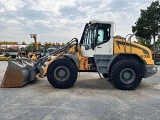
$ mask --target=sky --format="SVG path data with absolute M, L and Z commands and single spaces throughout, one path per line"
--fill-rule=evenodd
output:
M 132 33 L 132 28 L 131 30 L 132 24 L 133 26 L 140 15 L 140 9 L 145 9 L 151 4 L 152 0 L 0 0 L 0 41 L 15 41 L 20 42 L 24 41 L 27 43 L 33 42 L 33 38 L 30 38 L 30 34 L 37 34 L 37 42 L 56 42 L 65 43 L 69 41 L 75 37 L 80 39 L 84 28 L 85 24 L 92 20 L 112 21 L 116 24 L 114 36 L 116 35 L 120 35 L 124 37 L 128 34 Z

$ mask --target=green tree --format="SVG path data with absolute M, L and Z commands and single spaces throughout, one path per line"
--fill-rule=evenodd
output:
M 149 48 L 151 48 L 152 44 L 151 46 L 151 39 L 145 39 L 141 37 L 137 37 L 135 38 L 139 41 L 137 42 Z
M 135 26 L 132 26 L 132 30 L 133 32 L 137 30 L 136 36 L 137 36 L 144 39 L 148 40 L 152 40 L 150 39 L 153 38 L 154 45 L 153 50 L 156 51 L 156 35 L 157 37 L 159 30 L 160 32 L 160 5 L 159 0 L 155 0 L 157 1 L 153 1 L 150 6 L 143 10 L 141 8 L 141 12 L 140 16 L 135 23 Z

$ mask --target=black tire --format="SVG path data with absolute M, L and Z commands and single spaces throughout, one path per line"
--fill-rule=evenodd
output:
M 101 75 L 105 78 L 109 78 L 108 75 L 109 74 L 104 73 Z
M 55 87 L 58 88 L 68 88 L 74 85 L 75 82 L 77 78 L 78 73 L 77 68 L 73 62 L 74 61 L 72 61 L 68 59 L 62 58 L 63 59 L 58 59 L 52 62 L 49 66 L 47 72 L 47 78 L 50 84 Z M 62 75 L 63 74 L 65 75 Z
M 122 60 L 120 60 L 115 63 L 112 67 L 110 73 L 110 78 L 112 82 L 115 86 L 117 88 L 123 90 L 132 90 L 136 88 L 141 82 L 142 78 L 142 74 L 141 70 L 142 71 L 138 62 L 139 61 L 134 60 L 130 60 L 124 59 Z

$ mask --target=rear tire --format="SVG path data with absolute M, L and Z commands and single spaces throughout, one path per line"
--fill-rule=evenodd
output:
M 74 85 L 75 82 L 77 78 L 78 73 L 77 68 L 73 62 L 74 61 L 72 61 L 68 59 L 62 58 L 63 59 L 58 59 L 52 62 L 49 66 L 47 70 L 47 78 L 50 84 L 55 87 L 58 88 L 68 88 Z
M 117 87 L 118 89 L 125 90 L 132 90 L 136 88 L 141 82 L 142 78 L 142 74 L 141 70 L 142 71 L 138 62 L 139 61 L 134 60 L 134 61 L 130 59 L 129 60 L 127 59 L 122 59 L 124 60 L 120 60 L 113 65 L 111 69 L 110 76 L 111 81 L 112 81 L 116 88 Z

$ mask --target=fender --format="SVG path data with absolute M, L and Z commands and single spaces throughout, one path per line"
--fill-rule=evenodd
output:
M 108 69 L 106 70 L 109 72 L 112 65 L 117 61 L 121 59 L 131 57 L 138 60 L 144 65 L 147 63 L 141 58 L 141 57 L 136 54 L 129 54 L 125 53 L 121 53 L 119 54 L 113 55 L 110 60 Z
M 64 54 L 62 55 L 69 58 L 77 65 L 78 69 L 80 64 L 79 61 L 79 60 L 76 54 Z

